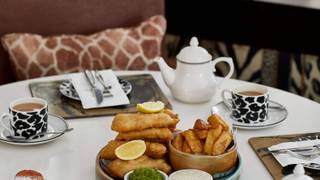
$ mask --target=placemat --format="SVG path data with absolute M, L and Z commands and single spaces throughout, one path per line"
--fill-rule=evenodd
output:
M 281 180 L 286 174 L 291 173 L 292 170 L 294 166 L 290 166 L 283 168 L 272 155 L 272 154 L 265 152 L 264 149 L 273 145 L 278 144 L 283 142 L 296 141 L 300 139 L 319 139 L 320 137 L 320 132 L 316 132 L 318 133 L 297 134 L 283 135 L 276 136 L 258 137 L 251 138 L 249 139 L 249 143 L 259 158 L 263 163 L 273 177 L 273 178 L 277 180 Z M 316 180 L 320 180 L 320 173 L 319 171 L 311 170 L 306 169 L 306 174 L 313 177 Z
M 148 101 L 162 101 L 166 106 L 166 107 L 171 109 L 172 107 L 170 103 L 154 79 L 151 74 L 141 74 L 143 75 L 120 76 L 118 78 L 124 79 L 128 81 L 132 84 L 132 90 L 128 97 L 129 97 L 130 103 L 129 105 L 112 107 L 91 109 L 86 110 L 82 108 L 81 103 L 78 101 L 70 99 L 62 95 L 59 91 L 59 87 L 63 80 L 57 81 L 42 82 L 38 82 L 30 83 L 29 86 L 32 96 L 42 98 L 47 100 L 50 113 L 58 115 L 63 117 L 67 119 L 74 118 L 91 117 L 98 116 L 113 115 L 119 113 L 131 112 L 135 112 L 135 108 L 136 104 Z

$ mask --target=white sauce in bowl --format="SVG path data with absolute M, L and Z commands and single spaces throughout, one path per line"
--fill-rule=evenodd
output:
M 208 173 L 204 171 L 195 169 L 184 169 L 182 170 L 176 171 L 174 172 L 169 176 L 169 180 L 202 180 L 213 180 L 213 177 Z

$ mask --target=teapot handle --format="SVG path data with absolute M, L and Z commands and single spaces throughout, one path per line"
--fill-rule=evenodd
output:
M 226 79 L 230 79 L 230 78 L 232 75 L 234 71 L 234 66 L 232 58 L 228 57 L 219 57 L 215 59 L 215 61 L 214 59 L 212 63 L 213 65 L 213 72 L 216 72 L 216 68 L 215 67 L 217 63 L 222 62 L 226 62 L 229 66 L 230 68 L 228 73 L 223 79 L 220 83 L 221 83 Z

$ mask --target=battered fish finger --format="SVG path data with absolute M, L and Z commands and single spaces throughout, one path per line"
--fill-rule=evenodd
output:
M 162 158 L 165 154 L 167 151 L 167 147 L 160 143 L 150 142 L 145 142 L 146 144 L 146 151 L 144 154 L 150 157 L 155 158 Z M 115 149 L 121 145 L 127 142 L 128 141 L 120 141 L 112 140 L 102 149 L 101 156 L 102 159 L 111 160 L 117 159 L 116 155 L 115 154 Z
M 213 147 L 215 142 L 219 137 L 222 131 L 222 126 L 220 125 L 218 125 L 218 127 L 214 129 L 210 129 L 208 132 L 208 135 L 205 142 L 204 149 L 205 154 L 210 155 L 212 155 Z
M 229 128 L 228 124 L 224 121 L 222 119 L 218 114 L 214 114 L 208 117 L 208 121 L 214 129 L 215 128 L 220 124 L 220 126 L 221 124 L 224 130 L 225 131 L 229 131 Z
M 184 141 L 183 135 L 181 133 L 179 134 L 173 139 L 172 144 L 177 150 L 182 151 L 182 149 Z
M 217 140 L 214 144 L 213 148 L 212 155 L 219 155 L 225 152 L 226 149 L 232 141 L 232 135 L 226 131 L 223 131 Z
M 107 145 L 102 149 L 101 156 L 102 159 L 112 160 L 117 159 L 117 158 L 114 152 L 116 148 L 125 143 L 127 142 L 125 141 L 119 141 L 111 140 L 113 141 L 109 141 Z
M 111 129 L 115 131 L 120 132 L 138 131 L 143 130 L 149 128 L 174 128 L 179 121 L 179 119 L 175 118 L 173 118 L 169 115 L 165 113 L 148 114 L 138 113 L 134 113 L 130 114 L 128 113 L 126 114 L 117 114 L 114 118 L 112 124 Z
M 171 172 L 171 168 L 170 165 L 167 164 L 164 159 L 154 159 L 150 158 L 147 156 L 144 155 L 134 160 L 125 161 L 118 159 L 115 160 L 109 163 L 107 167 L 107 170 L 112 176 L 120 178 L 123 178 L 126 173 L 132 170 L 140 168 L 155 168 L 160 170 L 168 174 Z
M 169 109 L 164 109 L 163 113 L 164 113 L 168 114 L 171 118 L 178 119 L 178 114 Z
M 151 128 L 149 129 L 142 130 L 140 131 L 134 131 L 123 133 L 119 133 L 116 138 L 116 140 L 135 140 L 140 139 L 152 141 L 156 140 L 162 142 L 169 142 L 172 136 L 172 132 L 167 128 Z
M 150 142 L 146 142 L 146 147 L 147 145 L 145 155 L 146 155 L 153 158 L 160 158 L 164 157 L 164 156 L 167 151 L 167 150 L 166 146 L 160 143 Z
M 192 152 L 197 153 L 201 153 L 203 149 L 202 144 L 200 140 L 190 128 L 189 130 L 185 131 L 182 133 Z

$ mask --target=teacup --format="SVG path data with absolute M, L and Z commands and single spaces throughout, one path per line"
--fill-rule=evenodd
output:
M 9 113 L 3 113 L 0 118 L 1 125 L 9 132 L 11 136 L 27 138 L 31 137 L 43 132 L 47 132 L 48 122 L 47 124 L 48 118 L 48 106 L 46 101 L 42 99 L 38 98 L 22 98 L 14 101 L 9 104 Z M 10 123 L 4 123 L 7 119 Z
M 267 88 L 259 85 L 247 85 L 247 86 L 236 88 L 232 90 L 222 90 L 222 97 L 225 104 L 231 108 L 232 114 L 233 119 L 239 122 L 249 124 L 254 124 L 263 122 L 267 120 L 268 116 L 268 112 L 269 94 Z M 225 97 L 228 93 L 231 98 Z

